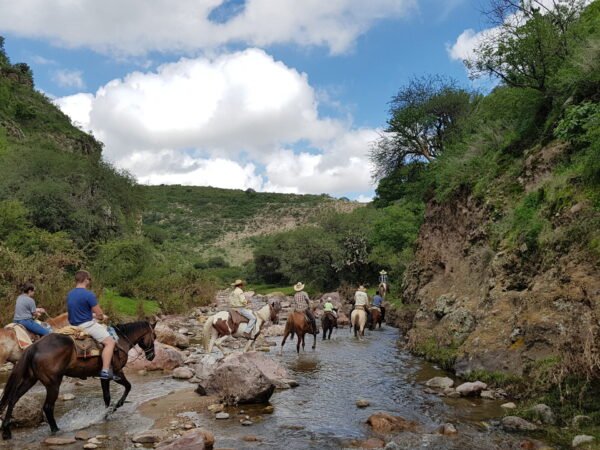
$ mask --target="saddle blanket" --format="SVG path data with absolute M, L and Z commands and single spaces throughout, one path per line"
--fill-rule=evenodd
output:
M 82 329 L 76 326 L 69 325 L 58 330 L 56 330 L 56 333 L 68 336 L 72 339 L 75 345 L 77 356 L 77 358 L 85 359 L 100 356 L 103 348 L 103 345 L 97 342 L 88 334 Z M 111 336 L 116 336 L 116 333 L 112 327 L 107 327 L 108 331 Z
M 8 329 L 12 329 L 15 333 L 17 342 L 20 348 L 21 349 L 25 349 L 33 343 L 31 337 L 26 329 L 23 325 L 15 323 L 10 323 L 4 327 Z

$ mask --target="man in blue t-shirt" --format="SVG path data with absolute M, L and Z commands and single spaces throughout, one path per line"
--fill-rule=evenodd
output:
M 111 337 L 106 328 L 97 323 L 95 319 L 102 320 L 106 317 L 99 305 L 94 293 L 88 289 L 91 283 L 91 277 L 88 271 L 80 270 L 75 275 L 76 287 L 67 294 L 67 307 L 69 323 L 82 329 L 87 333 L 95 340 L 103 345 L 102 356 L 102 369 L 99 375 L 101 379 L 112 380 L 117 380 L 121 379 L 113 374 L 111 368 L 111 363 L 116 343 L 114 339 Z
M 385 309 L 383 306 L 383 302 L 384 300 L 380 293 L 379 289 L 373 298 L 373 302 L 372 306 L 377 307 L 380 309 L 383 322 L 385 319 Z

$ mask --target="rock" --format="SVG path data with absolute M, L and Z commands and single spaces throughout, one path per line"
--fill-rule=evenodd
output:
M 452 423 L 446 423 L 440 427 L 438 431 L 440 434 L 447 435 L 453 435 L 458 433 L 455 427 Z
M 133 371 L 138 371 L 144 369 L 148 371 L 159 370 L 165 370 L 170 371 L 182 365 L 184 360 L 184 355 L 179 349 L 159 342 L 155 342 L 155 359 L 152 361 L 148 361 L 144 356 L 143 351 L 136 347 L 132 348 L 129 353 L 127 367 L 128 370 Z
M 223 402 L 227 404 L 266 403 L 274 392 L 276 385 L 277 377 L 285 378 L 287 371 L 269 358 L 259 353 L 233 353 L 218 363 L 206 382 L 202 384 L 208 394 L 218 395 Z
M 267 405 L 269 406 L 265 406 L 262 410 L 262 413 L 265 414 L 272 414 L 274 411 L 274 406 L 270 405 Z
M 285 327 L 284 325 L 278 325 L 272 325 L 267 328 L 261 333 L 264 337 L 268 337 L 283 336 Z
M 202 357 L 199 362 L 195 365 L 194 369 L 196 377 L 201 380 L 207 380 L 214 370 L 218 362 L 224 359 L 224 356 L 217 356 L 213 354 L 207 354 Z
M 416 422 L 410 421 L 398 416 L 394 416 L 381 412 L 372 415 L 367 419 L 367 423 L 371 426 L 374 431 L 380 433 L 400 432 L 407 431 L 415 431 L 418 425 Z
M 578 435 L 573 438 L 572 445 L 572 447 L 575 448 L 584 444 L 588 443 L 593 442 L 595 438 L 593 436 L 585 435 Z
M 501 405 L 501 408 L 510 410 L 515 409 L 516 409 L 517 405 L 515 403 L 511 402 L 508 402 Z
M 436 318 L 440 319 L 453 311 L 456 301 L 456 297 L 451 294 L 441 295 L 436 301 L 433 311 L 436 317 Z
M 194 429 L 184 433 L 182 436 L 162 443 L 155 447 L 162 450 L 187 450 L 191 449 L 198 450 L 212 450 L 214 445 L 214 438 L 213 434 L 202 429 Z
M 193 378 L 194 374 L 193 370 L 187 367 L 179 367 L 175 369 L 174 368 L 172 375 L 173 378 L 178 379 L 188 379 Z
M 229 419 L 230 415 L 228 413 L 224 412 L 218 412 L 217 414 L 216 412 L 215 418 L 218 420 L 222 420 Z
M 75 433 L 75 439 L 78 440 L 86 441 L 91 438 L 90 437 L 89 433 L 88 433 L 85 431 L 79 431 Z
M 72 444 L 76 442 L 76 439 L 73 437 L 48 437 L 42 442 L 47 445 L 67 445 Z
M 291 388 L 297 387 L 300 384 L 295 380 L 286 378 L 282 378 L 278 381 L 280 381 L 280 383 L 284 384 Z
M 144 369 L 139 370 L 137 373 L 139 374 L 137 375 L 143 376 L 147 375 L 147 371 Z
M 253 422 L 249 420 L 245 419 L 247 420 L 243 420 L 240 422 L 242 426 L 249 426 L 253 425 Z
M 63 394 L 62 397 L 61 397 L 63 401 L 68 401 L 73 400 L 75 399 L 75 395 L 71 393 L 67 393 Z
M 165 439 L 167 435 L 166 431 L 160 430 L 150 430 L 137 434 L 132 438 L 132 442 L 136 443 L 145 444 L 152 444 L 157 443 Z
M 538 429 L 537 426 L 519 417 L 515 416 L 505 416 L 501 421 L 501 425 L 505 431 L 513 432 L 530 431 L 534 431 Z
M 425 383 L 428 387 L 441 389 L 450 388 L 454 385 L 454 381 L 448 377 L 435 377 L 430 379 Z
M 94 437 L 94 438 L 89 439 L 87 442 L 89 443 L 98 445 L 102 443 L 100 440 Z
M 210 405 L 206 408 L 211 412 L 216 413 L 224 411 L 224 405 L 222 404 L 213 404 L 211 405 Z
M 574 428 L 578 428 L 584 423 L 591 421 L 591 417 L 584 415 L 577 415 L 573 417 L 572 422 L 572 427 Z
M 480 381 L 473 382 L 467 382 L 460 385 L 455 389 L 460 395 L 464 397 L 475 396 L 479 396 L 482 391 L 487 388 L 487 384 Z
M 259 437 L 254 435 L 244 435 L 246 436 L 242 436 L 242 440 L 246 442 L 260 442 L 263 440 Z
M 107 435 L 103 435 L 104 434 L 100 435 L 95 435 L 96 439 L 103 440 L 109 439 L 109 436 Z
M 364 399 L 360 399 L 356 400 L 356 406 L 360 408 L 365 408 L 369 406 L 370 406 L 370 402 L 368 400 Z
M 544 404 L 537 404 L 530 409 L 533 414 L 538 417 L 542 423 L 546 424 L 551 425 L 555 424 L 556 420 L 555 416 L 551 408 Z
M 18 427 L 31 427 L 36 426 L 42 423 L 44 419 L 42 409 L 42 400 L 33 394 L 26 394 L 17 402 L 13 411 L 11 422 L 14 425 Z
M 97 444 L 91 443 L 86 443 L 85 445 L 84 443 L 83 449 L 97 449 L 99 446 Z
M 492 390 L 484 390 L 480 392 L 480 397 L 484 399 L 488 399 L 492 400 L 496 399 L 496 396 Z
M 349 325 L 350 323 L 349 317 L 343 312 L 339 311 L 337 321 L 338 327 L 344 327 Z
M 171 346 L 176 346 L 177 338 L 176 332 L 164 323 L 159 321 L 156 325 L 154 330 L 156 335 L 156 340 L 161 343 Z
M 386 442 L 382 440 L 377 438 L 370 438 L 366 440 L 359 443 L 361 449 L 380 449 L 384 447 Z

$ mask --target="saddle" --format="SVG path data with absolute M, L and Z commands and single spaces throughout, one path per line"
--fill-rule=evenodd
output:
M 92 337 L 79 327 L 70 325 L 56 331 L 56 333 L 68 336 L 73 340 L 75 346 L 77 359 L 86 359 L 100 356 L 103 348 L 102 344 L 96 342 Z
M 35 334 L 26 329 L 23 325 L 15 323 L 10 323 L 5 326 L 6 329 L 10 329 L 14 331 L 18 345 L 23 350 L 29 346 L 34 342 L 40 339 L 42 337 Z
M 232 334 L 236 333 L 241 323 L 248 323 L 249 321 L 246 317 L 242 316 L 236 309 L 229 309 L 229 322 L 228 324 Z
M 330 318 L 333 322 L 335 327 L 336 326 L 337 328 L 337 319 L 335 315 L 330 311 L 325 311 L 324 314 Z

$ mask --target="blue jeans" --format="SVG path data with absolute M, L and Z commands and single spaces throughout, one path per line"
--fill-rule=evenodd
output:
M 16 320 L 13 322 L 23 325 L 26 329 L 35 334 L 39 335 L 44 336 L 51 333 L 51 331 L 45 328 L 36 322 L 32 319 L 26 319 L 24 320 Z
M 243 316 L 249 320 L 249 322 L 245 331 L 251 334 L 253 330 L 256 322 L 256 318 L 255 317 L 251 310 L 244 308 L 238 308 L 238 312 Z

